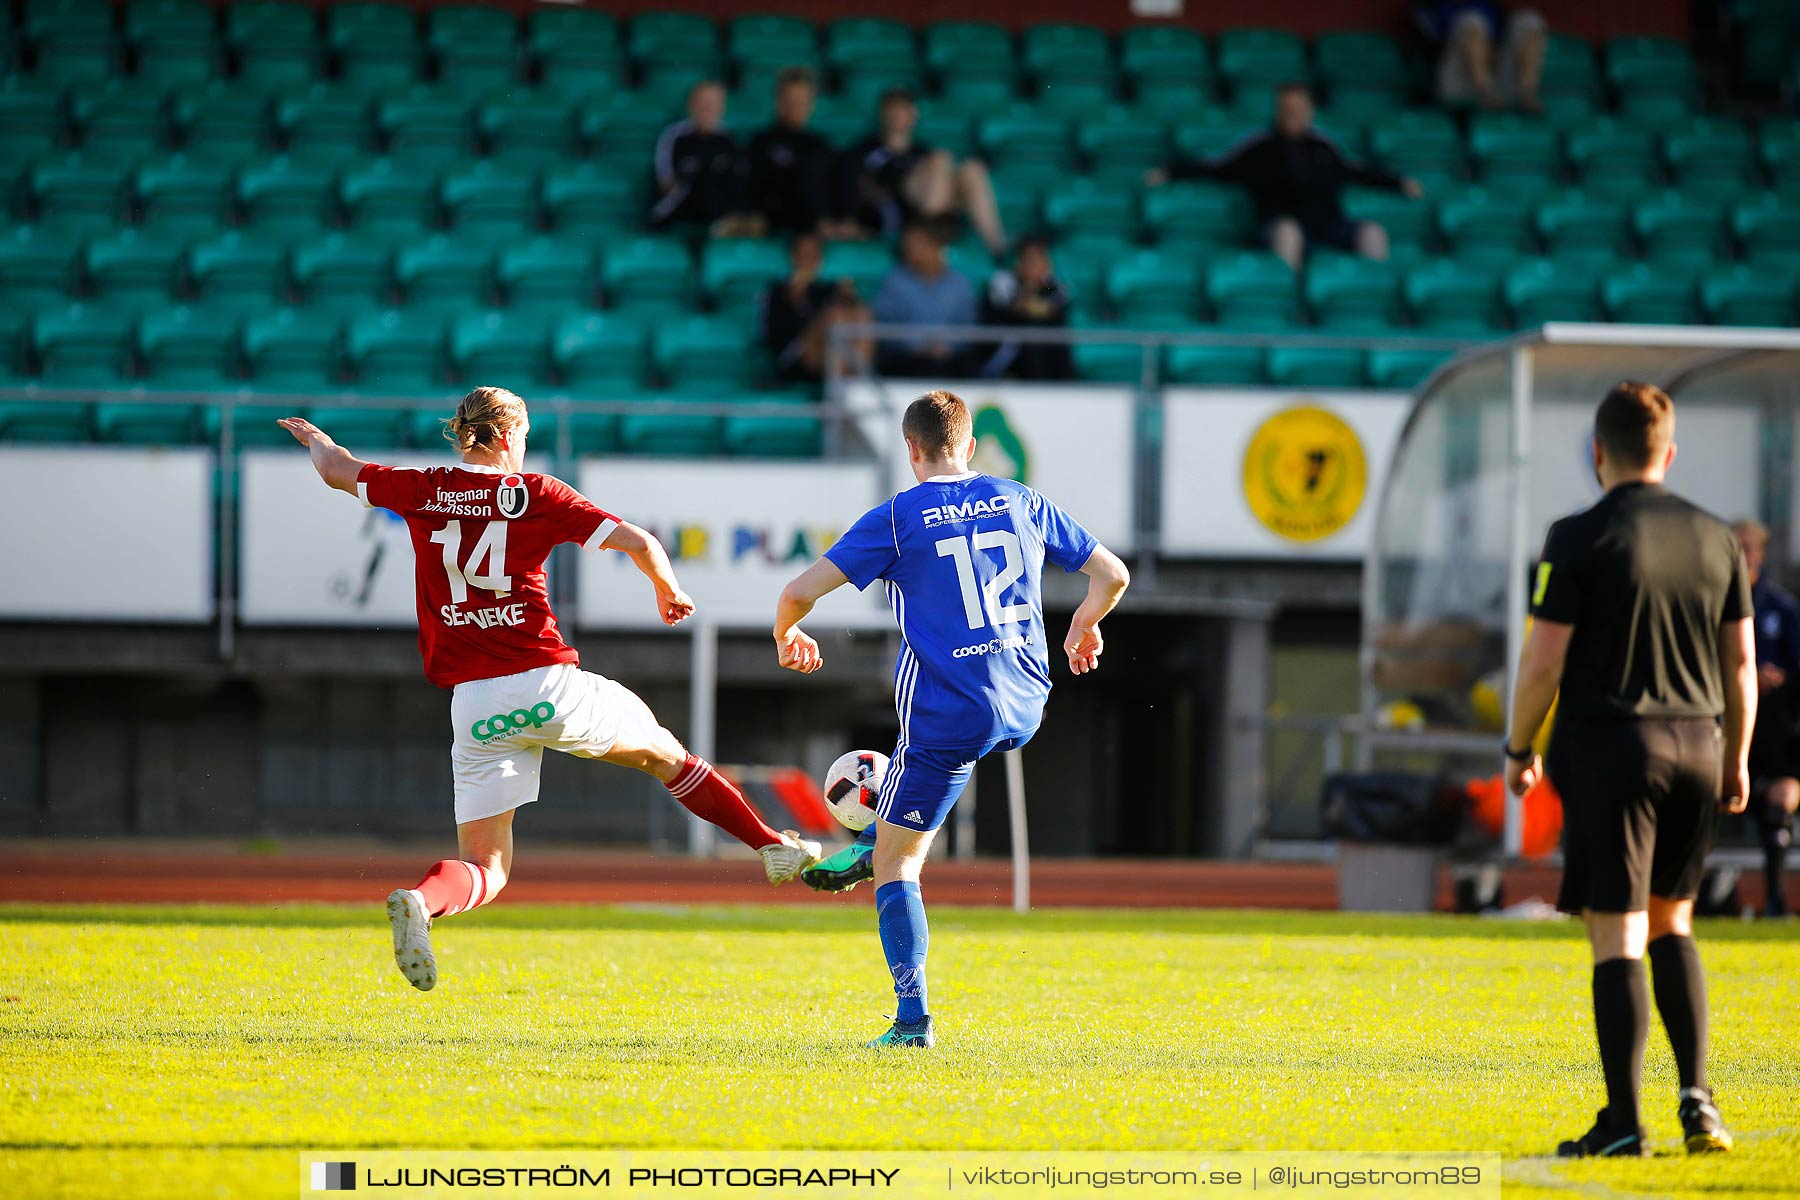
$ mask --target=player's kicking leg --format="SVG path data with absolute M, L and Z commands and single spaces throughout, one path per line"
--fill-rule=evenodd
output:
M 514 809 L 458 825 L 459 859 L 438 861 L 414 888 L 394 890 L 387 898 L 387 910 L 392 930 L 396 966 L 413 987 L 429 992 L 438 980 L 437 964 L 429 935 L 433 918 L 464 912 L 490 902 L 504 886 L 510 870 L 513 846 L 512 823 Z
M 802 872 L 801 879 L 810 887 L 817 891 L 833 893 L 849 891 L 865 880 L 873 878 L 873 854 L 878 824 L 872 822 L 851 844 L 824 858 Z

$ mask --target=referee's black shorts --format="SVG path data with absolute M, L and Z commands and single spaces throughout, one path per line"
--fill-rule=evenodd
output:
M 1717 824 L 1722 765 L 1722 733 L 1716 719 L 1558 722 L 1545 766 L 1564 806 L 1564 874 L 1557 907 L 1563 911 L 1619 913 L 1645 910 L 1649 894 L 1668 899 L 1690 899 L 1697 895 Z

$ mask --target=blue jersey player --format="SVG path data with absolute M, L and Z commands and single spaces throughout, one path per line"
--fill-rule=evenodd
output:
M 903 635 L 894 686 L 901 731 L 880 793 L 872 854 L 878 926 L 899 1005 L 893 1027 L 873 1044 L 930 1047 L 933 1037 L 926 982 L 927 924 L 918 880 L 932 839 L 984 754 L 1021 747 L 1036 733 L 1050 689 L 1049 642 L 1042 611 L 1040 576 L 1046 563 L 1088 575 L 1088 589 L 1061 647 L 1077 675 L 1096 669 L 1103 646 L 1098 624 L 1116 606 L 1130 579 L 1124 564 L 1058 507 L 1023 484 L 970 471 L 975 444 L 969 411 L 960 397 L 934 390 L 909 405 L 901 423 L 917 484 L 870 511 L 781 594 L 774 631 L 782 666 L 808 674 L 823 666 L 818 644 L 798 626 L 820 598 L 844 584 L 884 586 Z

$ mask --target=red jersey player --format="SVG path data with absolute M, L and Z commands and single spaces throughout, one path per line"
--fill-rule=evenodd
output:
M 553 547 L 565 542 L 626 553 L 651 582 L 662 621 L 675 626 L 695 610 L 655 536 L 598 508 L 557 478 L 522 471 L 529 425 L 525 402 L 505 389 L 481 387 L 464 396 L 446 434 L 462 452 L 461 465 L 420 469 L 390 467 L 359 461 L 304 418 L 278 422 L 310 450 L 313 464 L 326 484 L 404 517 L 414 545 L 420 647 L 428 680 L 452 691 L 454 788 L 460 859 L 437 862 L 415 888 L 394 890 L 387 902 L 398 968 L 418 990 L 431 990 L 438 977 L 429 935 L 432 918 L 477 908 L 497 895 L 511 873 L 514 810 L 537 799 L 543 748 L 629 766 L 658 777 L 682 805 L 758 850 L 771 883 L 787 882 L 820 858 L 819 845 L 765 825 L 735 787 L 706 762 L 689 754 L 634 693 L 615 681 L 578 669 L 578 653 L 563 640 L 548 601 L 544 564 Z

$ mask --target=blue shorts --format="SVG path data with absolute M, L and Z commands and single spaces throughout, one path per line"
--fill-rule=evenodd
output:
M 976 762 L 987 754 L 1020 748 L 1030 740 L 1036 730 L 1021 736 L 996 740 L 970 747 L 935 749 L 912 745 L 897 745 L 882 785 L 875 815 L 882 821 L 920 832 L 939 828 L 971 779 Z

